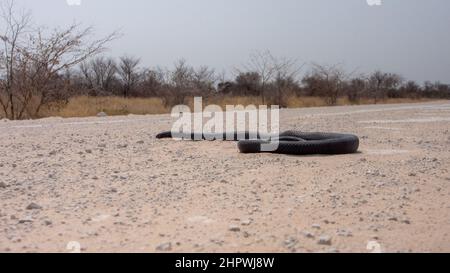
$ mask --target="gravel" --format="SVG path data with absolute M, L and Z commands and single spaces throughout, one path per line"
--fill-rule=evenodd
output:
M 234 232 L 239 232 L 241 230 L 239 226 L 233 224 L 229 226 L 228 230 Z
M 320 237 L 319 236 L 318 244 L 321 245 L 328 245 L 328 246 L 332 244 L 332 238 L 330 236 L 324 235 Z
M 168 243 L 163 243 L 157 246 L 156 249 L 158 251 L 164 252 L 171 251 L 172 249 L 172 243 L 170 242 L 166 242 Z
M 28 210 L 41 210 L 42 208 L 41 206 L 35 203 L 31 203 L 25 208 Z
M 375 235 L 388 253 L 409 250 L 415 252 L 450 252 L 450 224 L 448 220 L 450 200 L 448 132 L 450 101 L 414 104 L 310 108 L 281 110 L 281 130 L 328 131 L 361 135 L 360 153 L 349 155 L 325 156 L 291 156 L 271 154 L 239 154 L 236 143 L 215 141 L 187 142 L 155 139 L 155 134 L 170 129 L 174 120 L 168 115 L 76 118 L 68 119 L 56 118 L 0 122 L 0 244 L 2 250 L 7 248 L 14 252 L 66 252 L 66 242 L 78 241 L 91 252 L 150 252 L 154 251 L 207 252 L 324 252 L 337 248 L 343 252 L 365 252 L 368 243 Z M 413 122 L 430 116 L 437 118 L 434 122 Z M 319 235 L 332 236 L 331 246 Z

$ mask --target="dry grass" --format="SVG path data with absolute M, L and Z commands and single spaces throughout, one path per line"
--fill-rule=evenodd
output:
M 315 107 L 328 106 L 325 98 L 319 97 L 303 97 L 291 96 L 287 101 L 287 107 L 292 108 Z M 390 99 L 379 100 L 377 104 L 386 104 L 409 103 L 413 103 L 418 102 L 431 101 L 431 99 L 421 99 L 399 98 L 388 98 Z M 361 99 L 357 102 L 351 102 L 347 97 L 340 97 L 337 102 L 337 106 L 352 105 L 364 105 L 375 104 L 375 100 L 366 98 Z
M 82 117 L 95 116 L 100 112 L 104 112 L 110 115 L 145 114 L 156 114 L 167 113 L 170 111 L 163 104 L 162 100 L 158 98 L 133 98 L 111 97 L 93 97 L 82 96 L 76 97 L 70 99 L 68 104 L 62 107 L 53 107 L 42 111 L 41 116 L 47 117 L 49 116 L 72 117 Z
M 95 97 L 82 96 L 69 99 L 69 104 L 63 105 L 54 105 L 50 107 L 42 109 L 41 113 L 41 117 L 57 116 L 64 117 L 83 117 L 94 116 L 103 111 L 109 115 L 120 115 L 135 114 L 139 115 L 148 114 L 157 114 L 170 113 L 170 109 L 164 106 L 162 99 L 158 98 L 133 98 L 111 97 Z M 246 106 L 251 104 L 260 105 L 262 100 L 258 97 L 246 96 L 230 96 L 226 97 L 221 97 L 203 98 L 204 105 L 215 104 L 221 106 L 224 110 L 226 105 L 242 105 Z M 326 99 L 319 97 L 303 97 L 291 96 L 286 100 L 288 108 L 316 107 L 323 106 L 327 106 Z M 407 103 L 427 101 L 426 99 L 386 99 L 378 103 Z M 372 104 L 375 102 L 370 99 L 363 99 L 358 103 L 352 103 L 346 98 L 339 98 L 337 105 L 367 104 Z M 192 99 L 187 103 L 192 107 L 193 103 Z
M 289 108 L 296 108 L 311 107 L 315 107 L 326 106 L 327 104 L 324 98 L 318 97 L 304 97 L 290 96 L 286 101 L 288 109 Z

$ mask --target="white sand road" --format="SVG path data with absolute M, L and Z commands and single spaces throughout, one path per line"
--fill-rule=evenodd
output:
M 360 153 L 336 156 L 291 156 L 271 154 L 240 154 L 234 142 L 184 142 L 154 139 L 157 133 L 171 128 L 172 120 L 169 115 L 61 119 L 53 118 L 31 121 L 0 121 L 0 252 L 68 252 L 80 246 L 82 252 L 149 252 L 162 251 L 185 252 L 369 252 L 375 250 L 390 252 L 450 252 L 450 100 L 416 104 L 357 106 L 281 110 L 281 130 L 294 129 L 306 131 L 328 131 L 358 134 L 361 139 Z

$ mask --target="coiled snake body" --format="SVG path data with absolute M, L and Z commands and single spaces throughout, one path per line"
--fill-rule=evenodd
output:
M 234 141 L 238 141 L 238 147 L 241 153 L 253 153 L 268 152 L 282 154 L 300 155 L 323 154 L 331 155 L 338 154 L 345 154 L 356 153 L 359 147 L 359 137 L 349 134 L 327 133 L 308 133 L 296 131 L 287 131 L 280 134 L 275 138 L 268 140 L 259 134 L 256 134 L 256 138 L 252 140 L 252 134 L 248 132 L 231 134 L 224 133 L 222 139 L 213 135 L 203 134 L 196 138 L 194 133 L 190 134 L 177 134 L 174 136 L 170 131 L 159 134 L 155 137 L 159 139 L 166 138 L 172 138 L 174 137 L 193 140 L 197 139 L 210 140 L 220 139 Z M 265 150 L 263 145 L 273 143 L 277 144 L 273 150 Z

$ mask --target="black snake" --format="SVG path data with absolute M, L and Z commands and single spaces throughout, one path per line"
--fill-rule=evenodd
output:
M 287 131 L 280 134 L 276 137 L 273 137 L 269 140 L 259 134 L 252 134 L 248 132 L 242 133 L 234 133 L 230 134 L 224 133 L 223 136 L 218 137 L 212 134 L 202 134 L 197 136 L 193 133 L 187 134 L 173 134 L 169 131 L 158 134 L 156 138 L 160 139 L 165 138 L 178 138 L 194 140 L 200 139 L 205 140 L 213 140 L 220 139 L 234 141 L 238 141 L 238 147 L 241 153 L 253 153 L 268 152 L 282 154 L 301 155 L 324 154 L 330 155 L 339 154 L 344 154 L 357 153 L 359 146 L 359 139 L 356 135 L 333 133 L 308 133 L 296 131 Z M 264 147 L 269 144 L 274 144 L 273 149 L 267 151 Z

